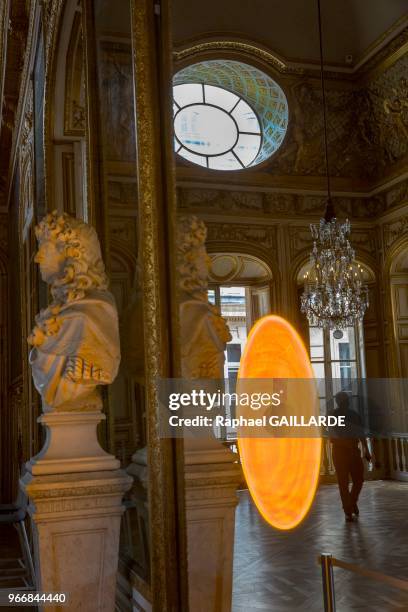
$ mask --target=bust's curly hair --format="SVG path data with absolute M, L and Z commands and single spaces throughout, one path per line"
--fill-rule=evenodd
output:
M 108 281 L 102 259 L 99 241 L 95 229 L 81 220 L 72 217 L 65 213 L 61 215 L 54 211 L 44 218 L 35 228 L 36 237 L 40 245 L 46 241 L 53 241 L 60 252 L 64 254 L 66 258 L 63 275 L 52 283 L 51 292 L 55 302 L 64 303 L 83 298 L 86 291 L 93 289 L 106 290 L 108 286 Z
M 207 233 L 207 229 L 203 221 L 192 215 L 178 217 L 177 246 L 177 267 L 179 282 L 179 289 L 183 292 L 195 297 L 202 298 L 207 295 L 208 281 L 207 275 L 204 277 L 199 274 L 199 265 L 204 258 L 208 269 L 209 267 L 209 258 L 205 249 L 205 244 Z

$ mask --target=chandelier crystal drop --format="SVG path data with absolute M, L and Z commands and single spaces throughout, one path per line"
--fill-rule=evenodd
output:
M 301 298 L 301 310 L 307 317 L 310 325 L 330 329 L 340 329 L 352 326 L 362 320 L 369 303 L 367 286 L 363 283 L 363 271 L 360 265 L 355 263 L 355 253 L 349 241 L 351 226 L 349 221 L 340 222 L 333 217 L 328 219 L 320 219 L 320 224 L 310 226 L 314 242 L 310 257 L 311 270 L 304 275 L 305 288 Z

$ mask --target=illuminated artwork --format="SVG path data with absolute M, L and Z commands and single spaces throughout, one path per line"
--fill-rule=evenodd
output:
M 243 470 L 249 490 L 258 509 L 267 522 L 277 529 L 286 530 L 294 528 L 305 518 L 312 504 L 317 487 L 320 469 L 321 445 L 321 437 L 298 438 L 268 437 L 242 437 L 238 431 L 238 444 Z M 238 377 L 241 391 L 247 379 L 301 379 L 305 382 L 298 387 L 309 390 L 298 398 L 299 407 L 303 414 L 317 414 L 317 405 L 313 372 L 306 349 L 299 335 L 289 323 L 280 317 L 271 315 L 260 319 L 251 330 L 241 361 Z

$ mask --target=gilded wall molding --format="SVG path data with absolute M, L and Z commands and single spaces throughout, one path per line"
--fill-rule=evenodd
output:
M 132 45 L 133 53 L 137 144 L 138 196 L 143 303 L 144 348 L 145 352 L 146 415 L 148 426 L 149 514 L 151 537 L 151 552 L 153 609 L 165 611 L 182 609 L 187 595 L 183 501 L 183 494 L 178 478 L 182 469 L 180 458 L 181 448 L 172 441 L 159 439 L 159 402 L 157 379 L 175 373 L 172 361 L 179 353 L 174 341 L 170 347 L 171 328 L 177 325 L 175 297 L 167 293 L 168 284 L 172 279 L 172 253 L 176 250 L 165 248 L 168 241 L 174 245 L 175 201 L 171 125 L 166 123 L 166 117 L 171 117 L 171 93 L 170 36 L 169 28 L 170 18 L 168 2 L 160 3 L 160 15 L 154 12 L 154 5 L 148 0 L 131 0 Z
M 304 74 L 304 69 L 291 67 L 276 55 L 267 50 L 248 41 L 236 40 L 212 40 L 200 42 L 173 52 L 174 62 L 185 62 L 192 63 L 191 59 L 195 61 L 196 57 L 206 54 L 212 54 L 216 55 L 220 52 L 232 52 L 254 58 L 260 60 L 273 69 L 281 73 L 289 73 Z
M 370 57 L 363 63 L 360 62 L 357 72 L 358 78 L 371 78 L 375 73 L 379 73 L 384 71 L 403 54 L 407 52 L 408 38 L 408 27 L 406 27 L 393 38 L 376 53 Z

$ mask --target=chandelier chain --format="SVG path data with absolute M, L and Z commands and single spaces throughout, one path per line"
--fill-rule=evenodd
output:
M 327 119 L 327 110 L 326 97 L 324 73 L 323 39 L 322 30 L 321 4 L 320 0 L 317 0 L 318 12 L 319 41 L 320 59 L 320 72 L 322 96 L 323 118 L 324 149 L 325 155 L 326 176 L 327 184 L 328 206 L 332 207 L 331 196 L 331 189 L 330 170 L 329 161 L 328 142 Z M 333 210 L 332 216 L 334 216 L 334 212 Z

